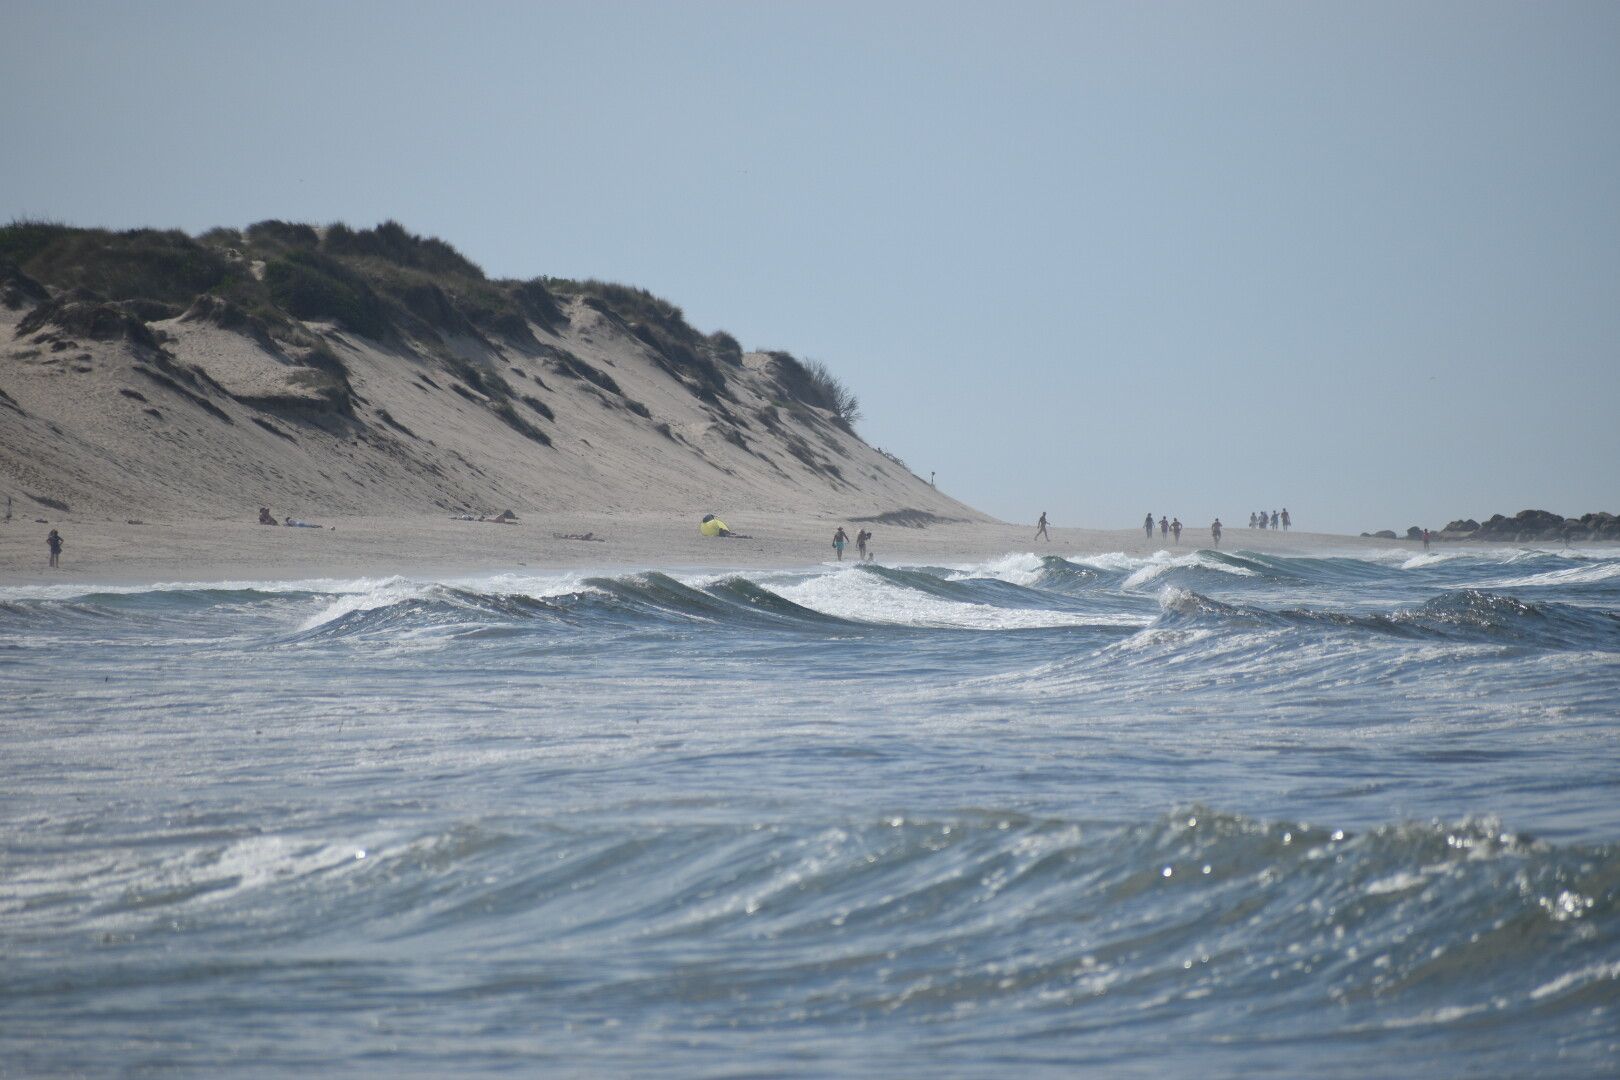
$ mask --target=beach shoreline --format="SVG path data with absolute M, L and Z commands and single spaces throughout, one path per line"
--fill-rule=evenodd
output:
M 319 529 L 261 526 L 245 520 L 178 518 L 132 522 L 103 520 L 14 521 L 0 526 L 0 586 L 81 585 L 131 586 L 161 583 L 339 579 L 397 576 L 435 578 L 538 572 L 618 573 L 652 569 L 687 571 L 808 568 L 836 561 L 830 539 L 840 524 L 852 535 L 863 524 L 845 518 L 726 514 L 728 523 L 742 538 L 705 538 L 698 534 L 697 523 L 651 512 L 642 514 L 526 515 L 513 525 L 420 516 L 318 518 Z M 1155 534 L 1150 542 L 1140 529 L 1051 528 L 1051 543 L 1032 540 L 1033 526 L 977 521 L 909 528 L 869 524 L 876 563 L 959 566 L 1027 552 L 1068 556 L 1117 552 L 1146 558 L 1160 551 L 1183 555 L 1211 545 L 1208 529 L 1184 530 L 1180 544 Z M 1239 529 L 1227 529 L 1220 548 L 1284 555 L 1422 552 L 1421 544 L 1337 534 Z M 60 570 L 48 570 L 45 537 L 50 528 L 60 529 L 66 544 Z M 843 561 L 857 559 L 852 546 Z

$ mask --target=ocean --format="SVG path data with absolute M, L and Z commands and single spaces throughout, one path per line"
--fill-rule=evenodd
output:
M 1620 1074 L 1620 548 L 1283 557 L 1230 549 L 1065 557 L 1020 553 L 976 566 L 820 565 L 793 572 L 713 571 L 0 589 L 0 1076 L 107 1075 L 1073 1076 L 1576 1077 Z

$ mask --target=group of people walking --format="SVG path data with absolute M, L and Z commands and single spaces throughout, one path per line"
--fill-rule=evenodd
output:
M 874 555 L 869 546 L 874 535 L 868 530 L 863 528 L 857 532 L 855 539 L 858 561 L 865 562 L 873 561 Z M 844 550 L 849 542 L 849 538 L 843 527 L 839 526 L 833 535 L 832 542 L 838 561 L 842 561 Z
M 1153 540 L 1156 527 L 1161 539 L 1168 539 L 1173 536 L 1175 544 L 1179 544 L 1184 526 L 1177 517 L 1160 516 L 1155 523 L 1155 517 L 1150 513 L 1144 517 L 1143 526 L 1145 535 L 1150 544 Z M 1034 539 L 1045 539 L 1050 542 L 1047 513 L 1043 511 L 1039 517 Z M 1215 546 L 1219 546 L 1223 525 L 1217 517 L 1210 526 L 1211 536 Z M 1287 521 L 1285 509 L 1283 521 Z
M 1161 515 L 1157 524 L 1162 539 L 1168 539 L 1173 532 L 1175 544 L 1179 544 L 1183 526 L 1179 518 L 1169 519 Z M 1150 512 L 1144 519 L 1144 530 L 1148 541 L 1152 542 L 1155 525 L 1153 516 Z
M 1264 530 L 1268 528 L 1273 530 L 1280 529 L 1287 531 L 1292 523 L 1289 512 L 1286 507 L 1279 512 L 1274 510 L 1269 513 L 1262 511 L 1251 513 L 1249 521 L 1249 528 Z

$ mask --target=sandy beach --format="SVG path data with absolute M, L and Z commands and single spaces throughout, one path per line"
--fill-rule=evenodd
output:
M 138 525 L 108 521 L 16 522 L 0 527 L 0 585 L 81 584 L 134 584 L 390 576 L 435 577 L 523 570 L 619 571 L 643 569 L 703 569 L 796 568 L 833 560 L 831 533 L 842 524 L 852 537 L 861 524 L 847 519 L 725 514 L 728 525 L 748 538 L 705 538 L 697 533 L 697 522 L 672 521 L 666 514 L 522 516 L 516 525 L 428 518 L 337 517 L 316 519 L 324 529 L 259 526 L 250 522 L 200 519 L 149 520 Z M 1051 543 L 1032 541 L 1033 527 L 989 522 L 962 522 L 919 528 L 872 525 L 875 561 L 888 564 L 951 565 L 979 562 L 1016 551 L 1088 556 L 1115 551 L 1141 555 L 1211 546 L 1207 529 L 1184 531 L 1180 546 L 1157 535 L 1149 544 L 1140 530 L 1052 529 Z M 1289 554 L 1421 550 L 1420 545 L 1331 534 L 1235 530 L 1223 534 L 1222 549 Z M 47 569 L 44 536 L 51 527 L 60 529 L 66 544 L 60 570 Z M 854 559 L 853 543 L 845 552 L 846 562 Z M 568 539 L 589 533 L 599 540 Z

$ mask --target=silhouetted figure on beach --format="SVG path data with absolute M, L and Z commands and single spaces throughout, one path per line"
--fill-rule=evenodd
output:
M 63 540 L 56 529 L 51 529 L 46 540 L 49 551 L 49 568 L 59 568 L 59 557 L 63 547 Z
M 1048 523 L 1047 514 L 1043 511 L 1040 515 L 1037 524 L 1037 531 L 1035 538 L 1040 538 L 1045 537 L 1049 543 Z
M 1431 542 L 1431 533 L 1428 528 L 1424 528 L 1421 535 L 1424 551 L 1430 550 Z
M 1291 519 L 1286 506 L 1281 513 L 1281 523 L 1284 531 L 1289 531 L 1291 524 Z
M 1249 528 L 1254 529 L 1257 527 L 1257 515 L 1253 512 L 1251 512 L 1249 520 Z
M 848 542 L 848 537 L 841 525 L 836 530 L 832 540 L 832 545 L 836 553 L 838 561 L 842 561 L 843 550 Z
M 1169 529 L 1169 524 L 1168 520 L 1165 516 L 1161 516 L 1159 523 L 1160 534 L 1162 539 L 1168 537 Z
M 1177 517 L 1171 521 L 1170 528 L 1174 536 L 1174 541 L 1178 546 L 1183 526 Z
M 1270 513 L 1270 528 L 1275 531 L 1279 526 L 1279 513 L 1275 510 Z
M 1151 513 L 1147 513 L 1144 523 L 1146 537 L 1150 543 L 1153 535 L 1154 523 Z
M 1218 547 L 1220 542 L 1222 531 L 1222 525 L 1218 517 L 1211 525 L 1211 531 L 1213 542 L 1213 546 Z
M 859 561 L 866 562 L 869 558 L 867 545 L 873 534 L 863 528 L 859 530 L 856 536 L 856 544 Z

